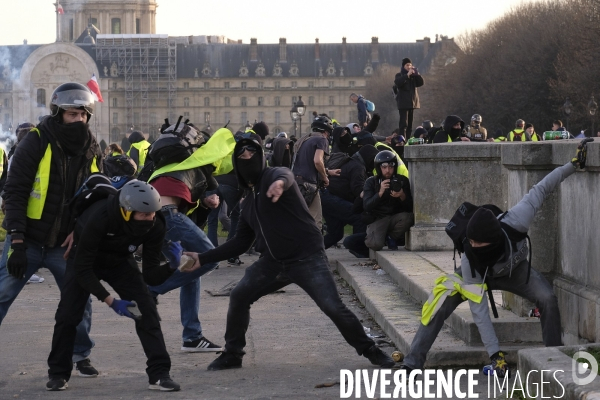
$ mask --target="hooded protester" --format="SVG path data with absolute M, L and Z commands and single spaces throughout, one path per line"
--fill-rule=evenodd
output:
M 353 137 L 351 128 L 339 126 L 333 129 L 332 138 L 333 143 L 332 146 L 332 153 L 340 152 L 345 153 L 349 153 L 353 142 Z
M 72 243 L 71 227 L 73 220 L 67 199 L 72 198 L 89 175 L 102 169 L 102 155 L 99 146 L 91 132 L 88 124 L 93 114 L 95 101 L 90 89 L 80 83 L 66 83 L 57 87 L 51 97 L 50 108 L 51 114 L 43 118 L 36 128 L 30 129 L 17 146 L 11 161 L 11 170 L 4 187 L 6 214 L 3 225 L 8 233 L 0 262 L 0 324 L 6 315 L 10 306 L 31 276 L 41 267 L 49 269 L 56 279 L 59 289 L 63 288 L 66 263 L 63 257 L 65 249 L 60 246 L 70 247 Z M 89 335 L 92 310 L 88 301 L 83 321 L 77 326 L 77 334 L 72 358 L 80 375 L 97 376 L 98 372 L 90 363 L 88 357 L 94 344 Z
M 126 155 L 131 158 L 138 167 L 137 172 L 139 173 L 144 167 L 150 144 L 144 137 L 142 132 L 138 131 L 134 131 L 129 135 L 128 140 L 131 146 L 127 152 Z
M 231 159 L 240 184 L 247 192 L 235 237 L 218 248 L 193 256 L 196 262 L 193 268 L 200 268 L 205 264 L 238 256 L 246 251 L 256 239 L 256 248 L 263 256 L 247 268 L 244 276 L 231 292 L 225 337 L 226 342 L 224 352 L 208 366 L 208 370 L 221 370 L 241 367 L 246 341 L 245 336 L 250 320 L 250 306 L 261 297 L 294 283 L 307 292 L 324 313 L 334 322 L 348 343 L 354 347 L 359 355 L 363 355 L 375 365 L 388 368 L 394 365 L 394 361 L 380 349 L 366 334 L 359 320 L 341 301 L 324 250 L 321 233 L 309 212 L 291 171 L 286 168 L 266 166 L 263 150 L 257 141 L 242 138 L 236 145 Z
M 443 127 L 437 131 L 433 140 L 433 143 L 442 143 L 458 141 L 470 141 L 466 136 L 465 138 L 463 131 L 465 124 L 463 120 L 459 117 L 455 115 L 450 115 L 444 120 Z
M 294 154 L 293 152 L 294 146 L 294 142 L 286 136 L 277 136 L 273 141 L 273 153 L 271 157 L 270 164 L 271 166 L 276 167 L 280 166 L 283 167 L 291 168 L 291 166 Z
M 330 186 L 321 191 L 321 201 L 324 218 L 327 224 L 327 232 L 324 238 L 324 244 L 326 249 L 336 244 L 343 238 L 345 225 L 353 225 L 353 234 L 366 232 L 366 226 L 362 221 L 360 213 L 353 212 L 355 202 L 362 202 L 360 195 L 363 190 L 364 184 L 368 176 L 372 173 L 374 166 L 374 159 L 378 151 L 373 145 L 364 145 L 347 162 L 342 165 L 340 175 L 330 177 Z

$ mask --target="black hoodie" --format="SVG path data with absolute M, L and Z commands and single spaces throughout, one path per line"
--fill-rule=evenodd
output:
M 455 115 L 451 115 L 447 116 L 444 122 L 443 129 L 438 131 L 433 139 L 433 143 L 444 143 L 449 142 L 449 137 L 451 141 L 460 141 L 465 124 L 463 120 L 459 117 Z M 461 127 L 459 132 L 453 132 L 453 127 L 456 123 L 460 123 Z
M 292 172 L 287 168 L 280 167 L 274 168 L 266 167 L 263 150 L 260 146 L 257 155 L 263 159 L 263 170 L 257 183 L 254 187 L 248 187 L 238 171 L 236 155 L 241 147 L 250 144 L 259 144 L 251 139 L 242 139 L 237 143 L 233 153 L 233 160 L 234 170 L 238 178 L 240 186 L 246 188 L 248 193 L 243 202 L 239 221 L 235 237 L 214 249 L 199 255 L 201 264 L 219 261 L 235 257 L 247 251 L 256 238 L 256 249 L 262 256 L 270 258 L 276 261 L 287 263 L 297 261 L 324 250 L 323 237 L 308 209 L 295 181 Z M 275 180 L 282 180 L 284 184 L 284 192 L 276 203 L 266 196 L 268 189 Z

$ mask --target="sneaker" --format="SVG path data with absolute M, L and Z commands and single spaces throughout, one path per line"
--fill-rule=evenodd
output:
M 65 379 L 59 378 L 52 378 L 47 382 L 46 386 L 46 390 L 51 391 L 59 391 L 67 389 L 68 385 L 67 381 Z
M 27 282 L 27 284 L 32 283 L 42 283 L 46 280 L 44 278 L 39 276 L 35 274 L 33 274 L 29 279 Z
M 219 357 L 209 364 L 207 370 L 211 371 L 227 369 L 240 368 L 242 367 L 242 356 L 232 353 L 222 352 Z
M 231 258 L 227 261 L 229 265 L 240 265 L 245 263 L 238 258 L 240 257 L 234 257 L 236 258 Z
M 500 351 L 491 356 L 491 360 L 492 362 L 490 366 L 489 365 L 491 374 L 496 375 L 500 378 L 504 378 L 507 374 L 510 379 L 510 371 L 507 363 L 505 359 L 505 352 Z
M 394 367 L 395 363 L 391 357 L 385 353 L 378 347 L 375 345 L 373 345 L 362 354 L 373 364 L 385 368 L 389 368 Z
M 160 379 L 153 383 L 150 383 L 149 388 L 150 390 L 171 391 L 179 391 L 180 389 L 180 385 L 173 381 L 171 378 L 167 377 L 168 378 L 164 378 Z
M 83 377 L 92 378 L 97 377 L 99 373 L 91 364 L 90 360 L 89 359 L 85 359 L 75 363 L 76 365 L 76 369 L 78 372 L 79 376 Z
M 202 336 L 201 338 L 193 341 L 187 342 L 189 341 L 183 342 L 181 349 L 182 351 L 187 352 L 219 352 L 223 350 L 221 346 L 216 345 L 206 338 Z

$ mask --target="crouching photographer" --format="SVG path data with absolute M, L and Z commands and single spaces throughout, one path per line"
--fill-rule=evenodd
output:
M 381 250 L 387 242 L 388 247 L 393 247 L 396 243 L 403 244 L 406 233 L 414 223 L 413 200 L 410 188 L 410 183 L 407 177 L 397 174 L 397 166 L 399 162 L 396 154 L 387 150 L 378 153 L 374 161 L 376 175 L 367 179 L 364 188 L 363 202 L 364 210 L 370 217 L 365 241 L 365 245 L 375 251 Z

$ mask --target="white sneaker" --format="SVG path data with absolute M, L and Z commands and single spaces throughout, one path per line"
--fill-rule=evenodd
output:
M 29 279 L 27 282 L 27 284 L 32 283 L 42 283 L 46 280 L 44 278 L 39 276 L 35 274 L 33 274 Z

